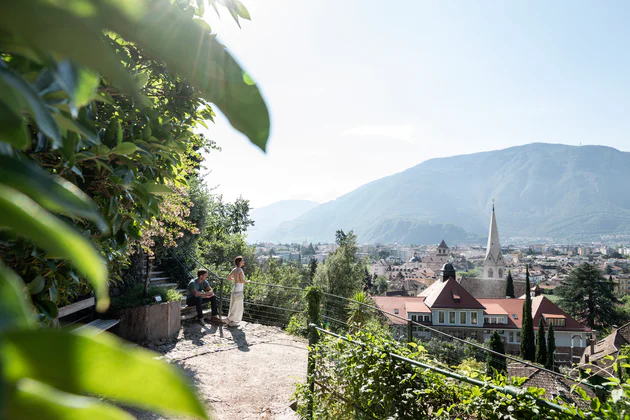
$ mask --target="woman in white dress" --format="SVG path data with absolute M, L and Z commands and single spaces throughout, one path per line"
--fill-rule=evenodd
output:
M 243 257 L 239 256 L 234 259 L 235 267 L 228 276 L 227 279 L 235 283 L 234 285 L 231 296 L 229 312 L 227 319 L 227 323 L 228 327 L 237 327 L 243 316 L 244 284 L 246 283 L 243 268 L 245 262 Z

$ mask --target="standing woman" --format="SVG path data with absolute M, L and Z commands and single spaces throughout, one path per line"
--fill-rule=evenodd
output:
M 229 312 L 227 322 L 228 327 L 236 327 L 242 319 L 244 307 L 243 308 L 244 294 L 244 284 L 246 283 L 243 268 L 245 262 L 242 256 L 238 256 L 234 260 L 235 267 L 228 276 L 227 279 L 235 283 L 234 285 L 231 296 Z

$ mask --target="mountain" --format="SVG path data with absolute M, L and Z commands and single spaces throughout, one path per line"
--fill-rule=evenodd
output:
M 319 205 L 317 202 L 305 200 L 284 200 L 253 210 L 250 216 L 255 223 L 247 232 L 248 242 L 252 243 L 267 240 L 271 234 L 281 223 L 293 220 Z
M 501 150 L 428 160 L 403 172 L 371 182 L 335 200 L 320 205 L 291 221 L 281 223 L 268 239 L 279 242 L 303 241 L 333 241 L 336 229 L 354 230 L 361 242 L 436 244 L 443 238 L 448 242 L 472 241 L 482 243 L 486 240 L 492 200 L 496 201 L 496 214 L 501 237 L 513 240 L 543 238 L 569 242 L 597 239 L 604 235 L 630 235 L 630 153 L 603 146 L 574 146 L 535 143 Z

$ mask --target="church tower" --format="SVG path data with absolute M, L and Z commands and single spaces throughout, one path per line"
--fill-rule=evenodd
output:
M 494 207 L 494 202 L 493 202 L 490 225 L 486 256 L 483 265 L 483 279 L 503 279 L 505 270 L 505 264 L 501 250 L 497 225 Z

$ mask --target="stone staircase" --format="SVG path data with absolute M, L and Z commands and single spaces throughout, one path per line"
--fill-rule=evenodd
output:
M 162 287 L 171 289 L 176 287 L 179 285 L 175 282 L 172 282 L 170 277 L 166 273 L 165 271 L 160 271 L 159 267 L 155 267 L 151 269 L 150 278 L 150 287 Z

